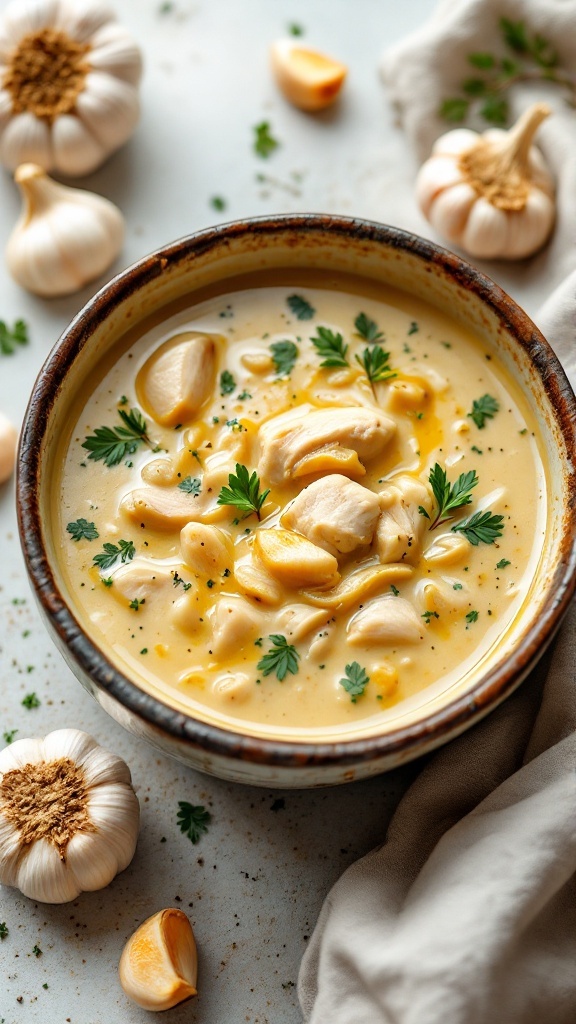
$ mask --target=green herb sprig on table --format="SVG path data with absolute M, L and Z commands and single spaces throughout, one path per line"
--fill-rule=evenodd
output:
M 108 570 L 119 558 L 123 564 L 133 559 L 136 552 L 135 546 L 133 542 L 120 539 L 118 545 L 108 542 L 104 543 L 103 547 L 103 551 L 94 556 L 93 561 L 101 570 Z
M 26 322 L 20 319 L 15 321 L 14 326 L 10 329 L 4 321 L 0 320 L 0 353 L 4 355 L 12 355 L 20 347 L 29 343 L 28 330 Z
M 255 153 L 262 158 L 267 159 L 280 144 L 278 140 L 274 138 L 271 132 L 271 127 L 269 121 L 264 121 L 254 126 L 254 130 L 255 136 L 253 146 Z
M 236 474 L 229 474 L 229 486 L 222 487 L 216 503 L 221 506 L 228 505 L 233 506 L 243 514 L 241 518 L 243 519 L 254 513 L 260 521 L 260 511 L 269 493 L 269 488 L 260 495 L 260 480 L 255 470 L 250 474 L 247 468 L 241 464 L 236 463 Z
M 475 73 L 463 80 L 460 86 L 460 95 L 447 98 L 440 105 L 439 116 L 450 123 L 462 123 L 469 115 L 477 112 L 487 123 L 505 126 L 509 118 L 509 104 L 503 94 L 518 82 L 531 81 L 553 83 L 565 90 L 567 105 L 576 108 L 576 74 L 560 67 L 559 54 L 547 39 L 538 33 L 531 34 L 523 21 L 514 21 L 503 16 L 499 21 L 500 34 L 507 53 L 501 55 L 489 51 L 473 52 L 468 55 L 468 62 Z
M 134 453 L 140 444 L 144 443 L 153 448 L 155 448 L 148 435 L 146 422 L 138 410 L 134 408 L 128 413 L 123 409 L 119 407 L 118 412 L 124 426 L 114 427 L 103 426 L 95 429 L 94 434 L 86 437 L 82 445 L 89 453 L 88 458 L 95 461 L 103 460 L 105 465 L 109 467 L 117 465 L 128 455 Z
M 193 805 L 185 801 L 178 801 L 177 822 L 181 831 L 190 839 L 193 844 L 197 844 L 201 838 L 202 834 L 207 833 L 209 825 L 211 821 L 211 814 L 201 805 Z
M 279 681 L 283 681 L 287 674 L 297 674 L 299 656 L 294 646 L 289 644 L 284 636 L 279 634 L 271 634 L 268 638 L 272 644 L 270 649 L 257 664 L 257 669 L 265 676 L 274 672 Z

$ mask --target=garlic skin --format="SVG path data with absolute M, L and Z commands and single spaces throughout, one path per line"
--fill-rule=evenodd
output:
M 169 908 L 158 912 L 146 920 L 127 941 L 119 963 L 120 982 L 125 993 L 142 1008 L 152 1011 L 164 1011 L 197 994 L 197 951 L 193 930 L 187 917 L 181 910 Z
M 99 746 L 91 736 L 76 729 L 60 729 L 43 738 L 17 740 L 0 752 L 0 883 L 18 888 L 29 899 L 52 904 L 74 901 L 81 892 L 98 890 L 108 885 L 117 874 L 128 866 L 134 856 L 139 826 L 139 804 L 131 784 L 130 770 L 121 758 Z
M 12 170 L 26 161 L 69 176 L 89 174 L 130 137 L 139 119 L 138 86 L 142 70 L 140 51 L 127 31 L 116 23 L 115 15 L 107 5 L 96 0 L 12 0 L 0 18 L 0 163 Z
M 540 152 L 531 142 L 538 127 L 550 113 L 550 107 L 539 103 L 529 108 L 510 131 L 491 129 L 481 134 L 468 129 L 456 129 L 440 137 L 434 145 L 431 157 L 422 166 L 416 180 L 416 198 L 424 214 L 439 234 L 475 258 L 521 259 L 533 254 L 545 244 L 553 228 L 555 217 L 554 180 Z
M 18 434 L 16 429 L 4 414 L 0 412 L 0 484 L 7 482 L 13 473 L 16 456 L 17 440 Z
M 23 197 L 23 210 L 6 246 L 6 262 L 12 276 L 24 289 L 44 297 L 62 296 L 73 293 L 104 272 L 118 255 L 124 241 L 124 218 L 116 206 L 108 200 L 89 192 L 64 186 L 54 181 L 37 164 L 24 164 L 17 169 L 15 178 Z

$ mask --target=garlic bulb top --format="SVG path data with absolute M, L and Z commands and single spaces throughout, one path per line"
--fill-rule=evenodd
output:
M 95 169 L 132 134 L 139 117 L 138 85 L 141 75 L 141 55 L 129 33 L 115 22 L 115 16 L 108 6 L 95 0 L 13 0 L 0 18 L 0 163 L 12 170 L 22 163 L 30 161 L 65 175 L 84 175 Z
M 518 259 L 534 254 L 545 243 L 553 227 L 555 216 L 554 181 L 541 154 L 531 142 L 540 123 L 551 113 L 547 105 L 538 103 L 526 111 L 511 130 L 492 129 L 480 134 L 467 129 L 456 129 L 440 137 L 434 145 L 431 157 L 423 165 L 417 177 L 416 194 L 423 213 L 441 235 L 474 257 Z
M 74 729 L 60 729 L 42 739 L 21 739 L 0 751 L 0 883 L 16 887 L 29 898 L 48 903 L 63 903 L 73 900 L 83 891 L 94 891 L 108 885 L 118 872 L 126 868 L 134 856 L 139 824 L 139 804 L 131 784 L 130 770 L 123 760 L 99 746 L 91 736 Z
M 24 201 L 21 215 L 7 243 L 6 260 L 9 271 L 21 286 L 38 295 L 49 297 L 72 293 L 104 272 L 118 255 L 124 239 L 124 219 L 117 207 L 110 201 L 96 194 L 56 183 L 38 165 L 26 164 L 17 169 L 15 179 L 22 192 Z

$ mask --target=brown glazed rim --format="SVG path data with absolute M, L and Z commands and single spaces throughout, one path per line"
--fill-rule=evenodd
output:
M 50 353 L 33 388 L 22 430 L 19 451 L 17 493 L 19 530 L 28 572 L 51 629 L 66 648 L 70 660 L 88 674 L 94 684 L 154 730 L 174 738 L 181 746 L 227 758 L 285 768 L 358 765 L 387 757 L 406 761 L 460 732 L 502 701 L 522 680 L 555 634 L 574 592 L 576 576 L 576 399 L 559 361 L 538 329 L 512 299 L 488 277 L 449 251 L 401 229 L 355 218 L 314 214 L 289 214 L 248 219 L 203 230 L 177 241 L 140 260 L 106 284 L 77 315 Z M 338 742 L 301 742 L 265 739 L 234 732 L 193 719 L 143 691 L 111 664 L 95 643 L 88 638 L 63 598 L 49 564 L 43 539 L 39 501 L 40 460 L 48 417 L 71 366 L 89 339 L 93 326 L 102 322 L 121 302 L 159 277 L 165 268 L 249 234 L 252 240 L 285 233 L 293 238 L 295 232 L 305 236 L 319 232 L 361 242 L 374 242 L 406 252 L 443 272 L 458 285 L 481 298 L 529 356 L 552 407 L 567 450 L 569 496 L 564 512 L 560 552 L 542 612 L 524 633 L 519 646 L 468 692 L 419 722 L 383 734 Z

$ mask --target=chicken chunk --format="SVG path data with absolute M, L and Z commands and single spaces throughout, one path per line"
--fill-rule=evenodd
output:
M 332 613 L 323 609 L 315 609 L 305 604 L 292 604 L 284 607 L 278 616 L 278 625 L 281 632 L 292 643 L 298 643 L 314 630 L 318 630 L 329 622 Z
M 177 335 L 161 345 L 143 365 L 136 379 L 136 390 L 140 403 L 156 421 L 165 426 L 172 427 L 195 417 L 211 391 L 215 372 L 215 342 L 211 336 L 189 331 Z
M 247 599 L 240 597 L 221 597 L 208 613 L 212 634 L 210 642 L 210 649 L 215 658 L 224 658 L 246 646 L 265 631 L 265 621 L 262 613 L 251 605 Z
M 410 603 L 405 599 L 391 595 L 384 595 L 375 599 L 353 616 L 347 627 L 348 640 L 350 644 L 382 645 L 393 646 L 418 642 L 424 638 L 423 623 Z
M 180 536 L 180 542 L 183 561 L 196 573 L 202 576 L 222 575 L 226 569 L 230 570 L 233 560 L 232 544 L 227 534 L 214 526 L 194 522 L 190 522 L 182 530 Z
M 376 531 L 376 546 L 381 562 L 408 562 L 414 565 L 420 557 L 423 537 L 426 531 L 427 519 L 418 510 L 421 506 L 429 515 L 432 507 L 432 499 L 426 484 L 407 475 L 399 477 L 380 493 L 380 505 L 382 512 Z
M 381 453 L 396 430 L 394 421 L 380 412 L 362 407 L 330 409 L 315 409 L 310 406 L 302 406 L 281 414 L 264 423 L 259 432 L 261 449 L 258 471 L 263 479 L 274 484 L 280 484 L 298 474 L 299 463 L 327 445 L 333 449 L 339 446 L 356 452 L 360 460 L 370 460 Z
M 351 552 L 360 546 L 371 543 L 380 513 L 379 497 L 370 490 L 340 474 L 331 474 L 309 485 L 296 498 L 282 517 L 282 525 L 299 532 L 315 544 L 334 555 Z

